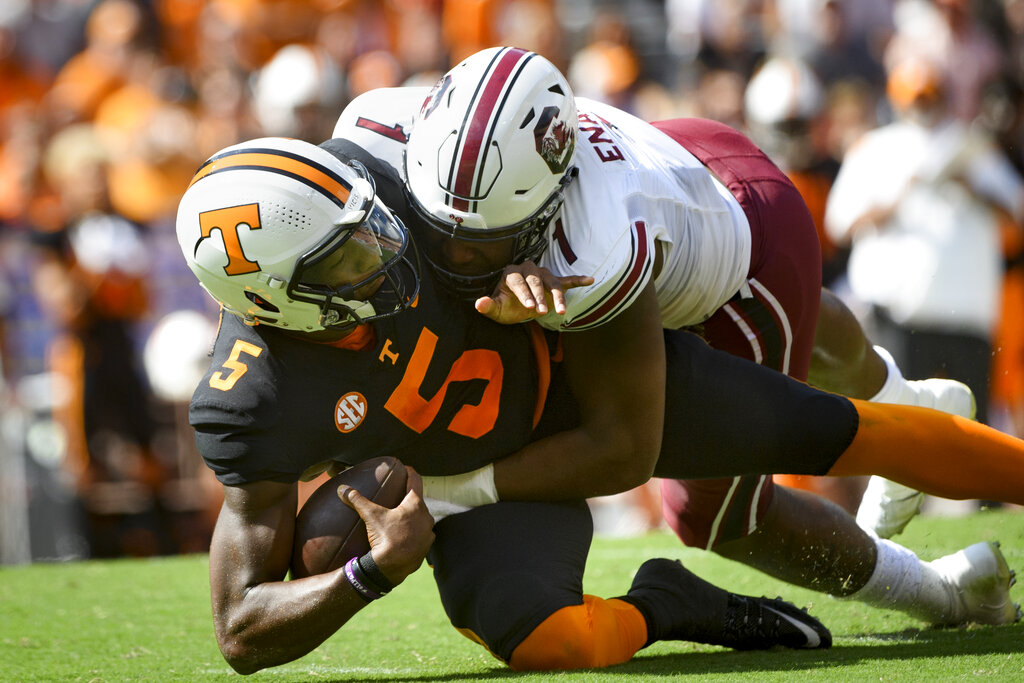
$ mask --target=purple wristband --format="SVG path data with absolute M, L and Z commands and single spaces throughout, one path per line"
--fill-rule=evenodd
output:
M 368 603 L 382 597 L 367 587 L 365 580 L 361 580 L 361 576 L 362 572 L 358 564 L 358 557 L 353 557 L 344 565 L 344 572 L 349 582 L 360 596 Z

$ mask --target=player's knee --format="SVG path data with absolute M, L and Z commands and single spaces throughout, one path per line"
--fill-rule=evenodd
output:
M 644 618 L 635 607 L 621 600 L 606 600 L 585 594 L 583 604 L 565 607 L 552 614 L 528 635 L 513 651 L 508 664 L 515 670 L 562 670 L 607 667 L 627 661 L 645 644 L 647 633 Z
M 547 618 L 521 643 L 516 647 L 509 660 L 509 666 L 516 671 L 539 670 L 560 670 L 586 668 L 592 668 L 600 666 L 594 638 L 588 620 L 585 605 L 564 607 Z
M 516 671 L 536 671 L 569 670 L 601 667 L 592 643 L 586 643 L 562 641 L 558 643 L 553 647 L 549 644 L 537 648 L 536 643 L 524 643 L 514 651 L 513 656 L 508 663 L 511 668 Z

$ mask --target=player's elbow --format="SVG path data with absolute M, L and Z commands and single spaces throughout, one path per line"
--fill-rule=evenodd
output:
M 626 435 L 622 438 L 608 442 L 615 444 L 607 453 L 603 470 L 609 485 L 609 493 L 626 491 L 646 483 L 653 474 L 660 450 L 660 438 L 651 438 L 646 435 L 639 437 Z
M 245 676 L 254 673 L 265 667 L 257 659 L 253 650 L 238 639 L 219 639 L 219 645 L 222 656 L 235 672 Z
M 642 485 L 650 479 L 650 474 L 643 474 L 639 468 L 631 468 L 629 469 L 620 469 L 609 475 L 607 486 L 608 489 L 606 495 L 610 495 L 627 491 Z
M 223 631 L 218 628 L 216 634 L 219 649 L 224 659 L 235 672 L 244 675 L 249 675 L 274 664 L 266 660 L 267 651 L 246 639 L 242 633 Z

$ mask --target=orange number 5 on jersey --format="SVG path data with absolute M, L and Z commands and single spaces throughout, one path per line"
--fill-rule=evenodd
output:
M 419 392 L 437 344 L 437 336 L 424 327 L 420 335 L 411 359 L 400 384 L 391 395 L 384 408 L 417 433 L 422 433 L 435 419 L 440 409 L 450 382 L 485 379 L 488 384 L 478 405 L 466 405 L 461 408 L 447 427 L 451 431 L 472 438 L 478 438 L 492 430 L 498 416 L 503 375 L 503 367 L 500 356 L 495 350 L 475 349 L 467 350 L 457 359 L 443 385 L 429 401 L 423 398 Z
M 247 372 L 248 367 L 238 359 L 243 352 L 256 358 L 262 353 L 262 348 L 241 340 L 236 340 L 228 359 L 224 362 L 223 367 L 231 371 L 226 377 L 219 371 L 212 374 L 209 383 L 210 387 L 224 391 L 228 391 L 233 388 L 236 382 Z

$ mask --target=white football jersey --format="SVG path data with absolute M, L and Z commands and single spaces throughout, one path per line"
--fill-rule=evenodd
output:
M 591 275 L 595 284 L 566 291 L 567 311 L 563 317 L 552 313 L 539 321 L 552 329 L 583 330 L 602 324 L 633 303 L 653 276 L 656 243 L 660 243 L 665 261 L 655 284 L 664 326 L 674 328 L 701 323 L 744 286 L 751 253 L 750 227 L 737 200 L 695 157 L 655 127 L 619 109 L 583 98 L 577 98 L 580 129 L 574 161 L 580 175 L 566 190 L 564 204 L 547 229 L 550 245 L 539 263 L 557 275 Z M 355 99 L 342 113 L 333 136 L 347 138 L 404 173 L 403 152 L 409 129 L 430 88 L 394 88 L 371 91 Z

